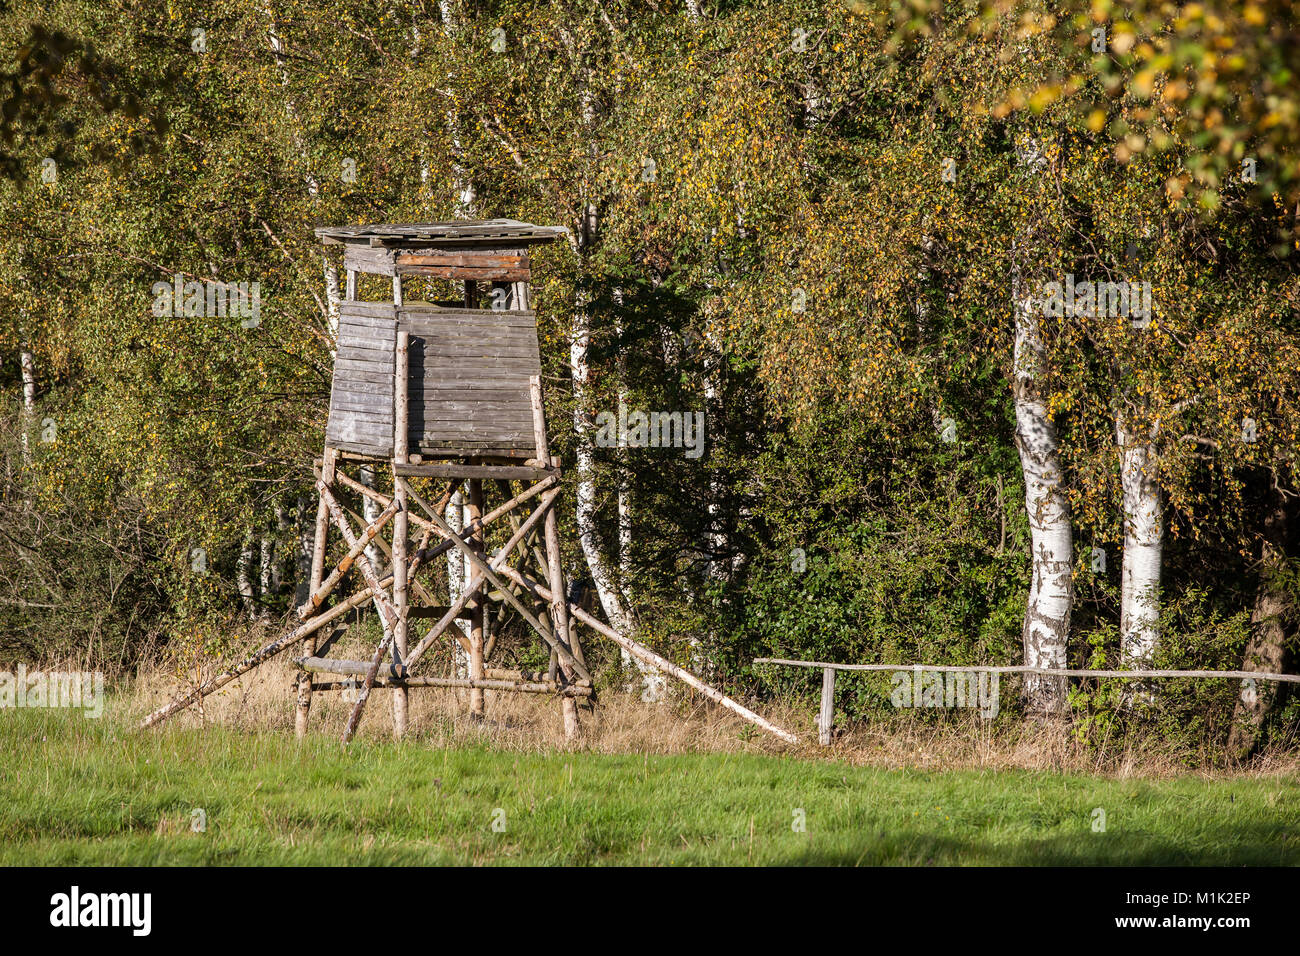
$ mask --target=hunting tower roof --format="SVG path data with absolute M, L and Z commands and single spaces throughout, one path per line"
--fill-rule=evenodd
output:
M 409 224 L 373 224 L 357 226 L 322 227 L 315 229 L 315 236 L 324 244 L 363 245 L 384 247 L 414 245 L 419 246 L 462 246 L 469 244 L 517 246 L 550 242 L 568 233 L 567 228 L 559 226 L 541 226 L 510 219 L 458 220 L 442 222 Z

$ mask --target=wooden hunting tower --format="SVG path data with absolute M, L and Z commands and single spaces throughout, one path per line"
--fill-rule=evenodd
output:
M 579 620 L 647 666 L 677 677 L 707 697 L 786 740 L 796 739 L 657 654 L 568 602 L 555 509 L 561 481 L 560 460 L 550 455 L 542 399 L 536 318 L 530 302 L 531 248 L 563 235 L 566 229 L 499 220 L 319 228 L 315 236 L 327 246 L 342 246 L 347 292 L 338 306 L 338 328 L 324 453 L 316 466 L 319 500 L 308 598 L 297 610 L 300 622 L 258 651 L 146 717 L 143 725 L 154 725 L 292 646 L 305 641 L 306 653 L 298 659 L 297 732 L 305 734 L 313 692 L 343 690 L 357 694 L 342 739 L 353 737 L 372 687 L 391 688 L 395 733 L 407 730 L 407 690 L 424 686 L 469 689 L 471 715 L 483 716 L 486 690 L 558 695 L 566 738 L 577 736 L 577 700 L 593 698 L 592 682 L 574 624 Z M 548 670 L 535 672 L 491 666 L 500 624 L 513 612 L 551 650 Z M 384 635 L 369 660 L 342 660 L 323 656 L 341 634 L 345 619 L 371 603 L 379 613 Z M 435 676 L 417 672 L 425 652 L 439 640 L 458 643 L 468 659 L 467 676 Z M 458 594 L 419 580 L 442 555 L 455 551 L 468 563 L 468 581 Z M 451 297 L 435 301 L 408 301 L 404 279 L 450 281 Z M 367 274 L 391 278 L 391 299 L 360 301 L 358 279 Z M 355 566 L 365 583 L 344 598 L 338 586 Z M 327 572 L 331 525 L 337 533 L 336 564 Z M 411 626 L 432 621 L 413 648 L 408 640 Z M 464 500 L 463 515 L 444 513 L 452 500 Z M 380 534 L 391 523 L 391 543 Z
M 535 313 L 530 309 L 531 247 L 560 237 L 565 230 L 505 220 L 316 229 L 319 241 L 342 246 L 347 292 L 341 302 L 325 450 L 319 477 L 320 500 L 310 599 L 299 613 L 317 614 L 332 582 L 323 578 L 325 542 L 332 521 L 367 580 L 384 622 L 384 639 L 370 662 L 328 660 L 314 647 L 300 660 L 299 731 L 304 729 L 313 689 L 333 689 L 341 683 L 312 684 L 312 673 L 364 678 L 345 737 L 351 736 L 371 686 L 392 684 L 396 734 L 406 731 L 406 690 L 415 685 L 468 687 L 471 715 L 483 715 L 485 689 L 556 693 L 562 698 L 566 736 L 577 733 L 575 698 L 592 694 L 580 644 L 569 619 L 553 503 L 559 493 L 559 461 L 549 454 L 540 387 L 540 362 Z M 487 668 L 495 640 L 487 632 L 492 598 L 521 615 L 551 647 L 551 665 L 543 674 Z M 432 595 L 414 579 L 421 565 L 452 547 L 461 547 L 471 567 L 469 584 L 451 604 Z M 434 641 L 447 635 L 460 643 L 468 659 L 467 677 L 419 678 L 411 670 Z M 551 593 L 549 603 L 500 573 L 516 550 L 527 561 L 534 560 Z M 353 534 L 334 497 L 343 486 L 370 499 L 370 517 L 359 534 Z M 391 497 L 345 475 L 348 462 L 386 465 L 392 477 Z M 409 301 L 402 283 L 413 277 L 450 281 L 453 298 L 434 301 Z M 390 517 L 393 521 L 390 569 L 367 567 L 366 547 Z M 357 280 L 367 274 L 391 278 L 391 300 L 360 301 Z M 495 556 L 486 549 L 486 525 L 505 517 L 514 533 Z M 444 520 L 444 511 L 459 491 L 468 505 L 464 529 Z M 437 621 L 413 649 L 407 646 L 410 622 L 426 618 Z M 412 555 L 408 535 L 412 522 L 425 528 L 419 546 Z M 417 479 L 440 482 L 441 494 L 416 491 Z M 502 504 L 487 512 L 488 489 L 495 484 Z M 384 597 L 384 569 L 391 580 L 391 600 Z M 414 503 L 424 516 L 407 512 Z

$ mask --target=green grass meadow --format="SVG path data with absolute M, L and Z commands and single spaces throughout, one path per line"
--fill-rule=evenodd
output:
M 703 865 L 1300 864 L 1300 780 L 1275 777 L 1125 779 L 1017 771 L 925 771 L 855 767 L 835 761 L 755 754 L 615 755 L 584 752 L 525 753 L 484 748 L 434 749 L 416 739 L 398 744 L 358 740 L 345 751 L 331 735 L 296 741 L 290 734 L 168 728 L 145 733 L 71 711 L 0 711 L 0 864 L 216 865 L 349 864 Z M 196 808 L 204 812 L 206 832 L 192 831 Z M 1105 810 L 1105 831 L 1094 832 L 1095 808 Z

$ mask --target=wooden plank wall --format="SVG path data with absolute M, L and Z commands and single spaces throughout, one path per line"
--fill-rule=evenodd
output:
M 541 371 L 534 311 L 496 311 L 488 309 L 422 309 L 417 307 L 400 310 L 400 323 L 410 333 L 411 446 L 432 457 L 462 448 L 465 454 L 503 454 L 532 456 L 535 447 L 528 379 Z
M 336 351 L 326 443 L 330 447 L 362 454 L 387 457 L 392 455 L 394 353 L 397 328 L 396 307 L 390 303 L 343 302 L 340 307 L 339 336 Z
M 346 302 L 342 304 L 326 443 L 331 447 L 384 458 L 392 455 L 394 346 L 398 327 L 409 333 L 409 448 L 428 457 L 495 456 L 530 457 L 536 452 L 528 380 L 541 372 L 534 312 L 481 309 L 452 309 L 416 304 L 398 308 L 390 303 Z

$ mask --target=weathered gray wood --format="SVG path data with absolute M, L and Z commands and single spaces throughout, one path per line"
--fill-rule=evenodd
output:
M 452 464 L 442 465 L 406 465 L 394 465 L 398 475 L 413 477 L 424 477 L 498 479 L 541 479 L 553 474 L 553 470 L 527 466 L 497 466 Z
M 326 431 L 326 441 L 331 447 L 388 457 L 392 452 L 394 376 L 394 355 L 397 329 L 395 321 L 388 321 L 386 327 L 372 328 L 363 324 L 370 321 L 353 314 L 357 307 L 370 307 L 372 303 L 345 303 L 340 320 L 340 336 L 336 348 L 330 410 Z M 390 314 L 395 314 L 393 307 L 388 306 Z
M 375 687 L 419 688 L 423 687 L 490 690 L 521 693 L 552 694 L 568 697 L 591 697 L 595 693 L 590 687 L 583 685 L 559 685 L 553 682 L 537 682 L 485 679 L 476 681 L 467 679 L 410 676 L 404 679 L 395 679 L 381 675 L 375 679 Z M 320 692 L 357 689 L 357 683 L 346 681 L 329 681 L 312 684 L 312 690 Z
M 531 308 L 530 297 L 530 284 L 527 280 L 514 283 L 513 289 L 512 308 L 519 310 L 527 310 Z
M 517 335 L 524 333 L 536 334 L 536 316 L 534 312 L 487 308 L 467 307 L 450 308 L 442 307 L 425 307 L 413 302 L 399 309 L 397 320 L 415 334 L 433 334 L 441 330 L 452 332 L 465 332 L 472 331 L 484 334 Z
M 393 527 L 392 557 L 394 570 L 393 597 L 397 615 L 394 631 L 392 654 L 397 673 L 402 672 L 407 651 L 408 622 L 407 553 L 408 518 L 406 493 L 402 482 L 395 482 L 392 507 L 396 509 Z M 396 335 L 394 369 L 394 395 L 393 464 L 405 463 L 408 452 L 408 422 L 409 400 L 407 388 L 409 349 L 409 332 L 400 328 Z M 405 736 L 408 720 L 408 700 L 405 688 L 396 688 L 392 696 L 394 735 L 399 739 Z M 394 280 L 396 299 L 401 296 L 400 277 Z
M 388 622 L 390 629 L 396 624 L 395 610 L 382 585 L 378 573 L 362 549 L 358 549 L 355 561 L 374 597 L 376 607 Z M 323 481 L 318 481 L 316 486 L 318 492 L 324 500 L 332 521 L 343 537 L 351 550 L 355 549 L 359 540 L 348 523 L 338 502 L 331 490 Z
M 395 322 L 397 314 L 397 307 L 391 302 L 371 302 L 356 300 L 340 302 L 340 327 L 350 324 L 361 326 L 372 324 L 382 320 Z
M 481 588 L 485 576 L 480 573 L 473 577 L 468 587 L 463 590 L 457 601 L 447 608 L 439 620 L 419 643 L 409 656 L 408 665 L 412 668 L 431 644 L 460 614 Z M 527 520 L 520 525 L 489 563 L 490 567 L 500 567 L 509 557 L 510 553 L 531 531 L 540 519 L 553 512 L 553 504 L 561 489 L 553 489 L 544 496 Z M 454 546 L 453 542 L 448 541 L 439 546 L 447 548 Z M 516 496 L 512 501 L 521 503 L 521 496 Z M 470 530 L 479 530 L 471 521 Z M 485 517 L 491 517 L 497 513 L 498 509 Z M 479 525 L 484 528 L 487 522 L 483 521 Z M 418 496 L 414 496 L 419 503 Z
M 375 521 L 364 529 L 357 542 L 348 552 L 325 581 L 317 585 L 306 602 L 297 609 L 298 615 L 302 620 L 314 615 L 342 578 L 351 568 L 360 553 L 365 550 L 388 521 L 393 518 L 397 511 L 397 506 L 393 504 L 379 514 Z
M 502 581 L 498 574 L 471 544 L 462 536 L 453 531 L 440 516 L 429 514 L 445 538 L 450 541 L 465 554 L 478 573 L 502 593 L 504 598 L 547 643 L 558 651 L 561 661 L 567 663 L 578 676 L 591 681 L 591 675 L 583 665 L 575 660 L 563 637 L 551 635 L 548 628 L 541 624 L 537 619 Z M 513 570 L 503 564 L 499 571 L 503 573 Z
M 346 600 L 293 629 L 289 630 L 230 668 L 202 683 L 195 689 L 173 700 L 145 717 L 141 723 L 141 727 L 149 727 L 157 724 L 214 692 L 298 642 L 314 634 L 326 625 L 374 599 L 374 594 L 368 589 L 351 596 Z M 380 582 L 381 588 L 391 584 L 391 575 Z
M 425 402 L 454 407 L 461 405 L 477 406 L 484 405 L 508 406 L 516 409 L 526 408 L 526 390 L 519 386 L 496 388 L 479 388 L 467 389 L 442 383 L 427 383 L 422 391 L 408 378 L 411 386 L 408 390 L 415 408 L 417 398 Z M 382 398 L 382 391 L 367 384 L 357 387 L 350 383 L 340 383 L 340 387 L 332 393 L 345 398 L 354 398 L 370 403 Z
M 392 642 L 397 620 L 396 610 L 385 593 L 376 572 L 363 550 L 356 560 L 373 596 L 375 606 L 388 622 L 389 626 L 383 638 L 376 649 L 371 671 L 364 682 L 346 725 L 341 740 L 345 744 L 350 741 L 356 730 L 380 665 Z M 337 501 L 327 487 L 319 481 L 316 488 L 325 501 L 333 522 L 350 546 L 355 546 L 356 538 L 347 522 Z
M 823 669 L 822 678 L 822 688 L 818 723 L 819 731 L 819 742 L 821 746 L 830 746 L 833 727 L 833 711 L 835 676 L 835 669 L 827 667 Z
M 395 273 L 394 252 L 389 249 L 371 247 L 367 245 L 349 244 L 344 250 L 344 263 L 346 268 L 362 273 L 391 276 Z
M 387 456 L 389 449 L 360 442 L 332 438 L 327 440 L 327 447 L 365 459 L 381 459 Z
M 398 247 L 424 244 L 439 248 L 471 245 L 482 241 L 493 246 L 526 246 L 539 243 L 550 242 L 567 233 L 567 228 L 539 226 L 510 219 L 490 220 L 459 220 L 422 224 L 382 224 L 321 227 L 314 230 L 318 241 L 327 244 L 386 246 Z
M 470 647 L 468 676 L 472 682 L 481 681 L 484 677 L 485 655 L 485 626 L 486 618 L 484 602 L 476 601 L 470 613 Z M 481 478 L 471 478 L 468 483 L 469 492 L 466 516 L 472 522 L 483 515 L 484 500 Z M 470 690 L 470 715 L 481 719 L 485 714 L 485 693 L 479 686 Z M 466 537 L 470 547 L 479 553 L 483 554 L 485 538 L 482 530 L 469 532 Z
M 861 664 L 841 664 L 811 661 L 761 658 L 753 660 L 756 665 L 760 663 L 850 671 L 907 671 L 952 672 L 1030 673 L 1046 676 L 1065 676 L 1144 679 L 1149 678 L 1215 678 L 1238 679 L 1255 678 L 1300 684 L 1300 675 L 1243 671 L 1189 670 L 1130 670 L 1066 669 L 1044 668 L 1025 665 L 988 666 L 970 665 Z
M 546 567 L 553 598 L 548 607 L 554 632 L 568 642 L 577 661 L 582 661 L 582 653 L 570 623 L 562 568 L 557 518 L 552 508 L 545 518 L 544 531 L 546 547 Z M 530 401 L 537 458 L 546 462 L 551 461 L 545 422 L 543 398 L 539 374 L 530 377 Z M 562 706 L 562 720 L 566 740 L 576 740 L 580 731 L 576 706 L 569 698 Z M 559 662 L 567 683 L 575 677 L 572 669 Z
M 328 541 L 329 515 L 324 501 L 318 498 L 312 556 L 308 590 L 309 595 L 317 594 L 322 585 Z M 295 714 L 295 735 L 299 738 L 305 737 L 308 727 L 311 703 L 311 682 L 309 678 L 298 680 Z M 328 484 L 333 484 L 337 462 L 337 453 L 327 447 L 323 452 L 321 462 L 321 478 Z M 306 637 L 308 655 L 315 654 L 318 648 L 316 631 Z M 354 283 L 354 274 L 349 273 L 349 281 Z

